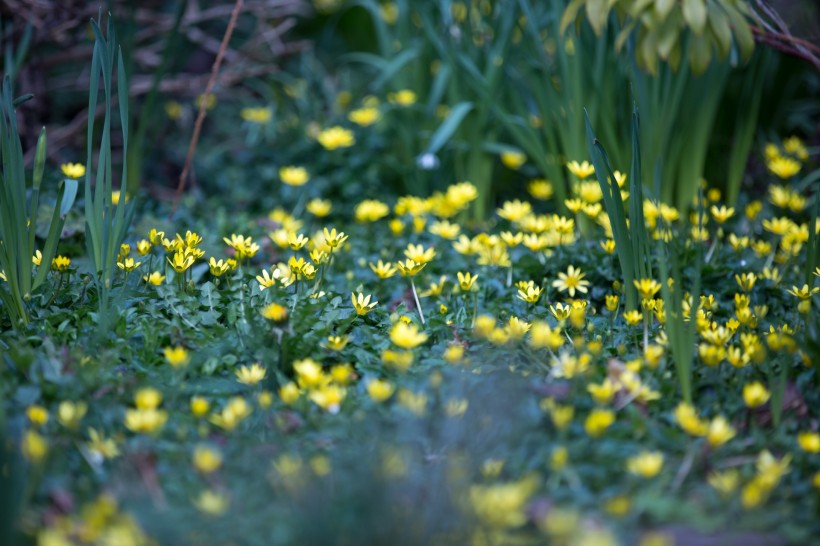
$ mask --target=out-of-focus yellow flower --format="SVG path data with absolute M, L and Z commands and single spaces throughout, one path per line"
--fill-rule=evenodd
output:
M 573 174 L 579 178 L 584 179 L 589 177 L 595 173 L 594 166 L 587 161 L 583 161 L 580 165 L 577 161 L 571 161 L 566 164 L 567 169 Z
M 279 169 L 279 177 L 282 182 L 287 185 L 297 187 L 305 185 L 309 181 L 310 177 L 307 171 L 304 167 L 294 166 L 286 166 Z
M 650 478 L 655 476 L 661 471 L 664 460 L 664 455 L 660 452 L 653 452 L 645 451 L 627 460 L 627 468 L 630 473 L 646 478 Z
M 198 471 L 204 474 L 210 474 L 218 470 L 222 463 L 222 455 L 216 449 L 203 445 L 195 447 L 193 454 L 193 465 Z
M 414 324 L 407 324 L 403 322 L 397 322 L 391 329 L 390 334 L 390 338 L 393 343 L 399 347 L 405 349 L 412 349 L 426 342 L 428 338 L 427 334 L 419 331 L 418 327 Z
M 85 176 L 86 170 L 85 166 L 80 163 L 67 163 L 61 165 L 61 171 L 66 177 L 74 179 L 78 179 Z
M 235 374 L 238 382 L 249 386 L 258 384 L 260 382 L 266 377 L 266 369 L 258 363 L 254 363 L 249 366 L 242 366 L 235 371 Z
M 341 148 L 347 148 L 353 146 L 355 143 L 355 137 L 351 131 L 340 126 L 334 126 L 320 132 L 317 136 L 318 142 L 326 149 L 332 151 Z
M 352 122 L 360 126 L 367 127 L 377 122 L 380 118 L 380 112 L 378 108 L 372 107 L 365 107 L 351 111 L 348 115 L 348 119 Z
M 526 155 L 518 151 L 506 151 L 501 153 L 500 157 L 503 164 L 507 167 L 513 170 L 518 170 L 526 161 Z
M 395 388 L 393 384 L 385 380 L 379 379 L 371 380 L 367 385 L 367 390 L 368 394 L 375 402 L 380 403 L 388 399 L 393 395 Z
M 266 124 L 272 119 L 272 110 L 268 107 L 247 107 L 240 110 L 240 115 L 243 120 L 250 123 L 261 124 Z
M 417 99 L 416 93 L 408 89 L 404 89 L 394 93 L 389 93 L 387 98 L 390 103 L 405 107 L 410 106 L 416 103 Z

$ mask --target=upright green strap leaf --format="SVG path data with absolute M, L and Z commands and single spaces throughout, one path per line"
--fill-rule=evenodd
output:
M 465 101 L 457 104 L 451 109 L 447 117 L 435 131 L 425 152 L 427 154 L 436 154 L 449 140 L 458 128 L 465 117 L 473 108 L 473 103 Z

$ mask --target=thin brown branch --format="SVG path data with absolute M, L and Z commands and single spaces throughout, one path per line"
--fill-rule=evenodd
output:
M 179 181 L 173 206 L 171 216 L 176 212 L 186 181 L 192 162 L 207 109 L 207 100 L 201 100 L 199 106 L 199 110 L 185 162 Z M 221 46 L 217 54 L 205 92 L 202 97 L 209 97 L 212 93 L 223 58 L 243 5 L 243 0 L 236 0 L 236 2 L 223 38 Z

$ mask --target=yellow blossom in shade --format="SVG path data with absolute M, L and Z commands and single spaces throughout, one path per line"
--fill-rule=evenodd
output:
M 770 397 L 770 393 L 761 382 L 754 382 L 743 385 L 743 399 L 747 407 L 754 408 L 761 406 L 767 403 Z
M 503 164 L 507 167 L 513 170 L 518 170 L 526 161 L 526 155 L 518 151 L 506 151 L 501 153 L 500 157 Z
M 238 382 L 249 386 L 258 384 L 260 382 L 266 377 L 266 369 L 258 363 L 254 363 L 249 366 L 242 366 L 234 372 Z
M 362 293 L 351 293 L 351 297 L 352 303 L 358 315 L 361 316 L 365 315 L 370 312 L 373 308 L 377 306 L 378 302 L 376 301 L 371 302 L 371 295 L 364 296 Z
M 257 402 L 261 409 L 265 409 L 269 408 L 273 402 L 273 395 L 270 391 L 264 390 L 257 394 Z
M 565 340 L 560 327 L 553 329 L 547 322 L 541 321 L 536 321 L 532 323 L 530 330 L 530 339 L 529 344 L 534 349 L 539 349 L 548 348 L 554 351 L 560 348 L 564 344 Z
M 391 328 L 390 335 L 391 342 L 399 347 L 405 349 L 412 349 L 426 342 L 428 338 L 427 334 L 419 331 L 418 327 L 414 324 L 407 324 L 403 322 L 398 322 Z
M 229 507 L 229 500 L 227 496 L 209 489 L 202 491 L 198 497 L 193 502 L 194 506 L 202 513 L 212 516 L 219 516 L 225 513 Z
M 401 372 L 407 371 L 414 361 L 414 356 L 411 350 L 403 351 L 396 351 L 391 349 L 387 349 L 382 352 L 381 358 L 385 366 Z
M 192 461 L 195 469 L 204 474 L 210 474 L 219 469 L 222 463 L 222 455 L 215 449 L 201 444 L 194 449 Z
M 751 272 L 747 272 L 749 273 L 736 274 L 735 279 L 740 288 L 745 292 L 751 291 L 755 284 L 757 279 L 756 275 Z
M 719 224 L 721 224 L 725 222 L 734 215 L 735 209 L 731 207 L 721 206 L 719 207 L 714 205 L 710 208 L 710 212 L 714 220 Z
M 317 140 L 321 146 L 328 150 L 332 151 L 341 148 L 347 148 L 353 146 L 355 143 L 353 132 L 340 126 L 334 126 L 321 131 L 317 136 Z
M 693 406 L 682 401 L 676 408 L 674 412 L 675 417 L 679 425 L 687 433 L 694 436 L 705 436 L 708 431 L 708 424 L 699 418 L 695 409 Z
M 26 410 L 26 415 L 30 423 L 36 426 L 41 427 L 45 425 L 48 421 L 49 417 L 48 411 L 43 406 L 37 405 L 30 405 Z
M 782 179 L 788 179 L 794 176 L 801 170 L 801 166 L 800 162 L 789 157 L 782 156 L 778 156 L 767 161 L 767 167 L 770 172 Z
M 468 271 L 467 273 L 457 272 L 457 276 L 460 288 L 464 291 L 470 291 L 474 288 L 478 275 L 472 275 Z
M 331 249 L 335 248 L 343 244 L 348 238 L 346 234 L 342 232 L 338 232 L 334 227 L 330 230 L 325 227 L 323 231 L 325 242 Z
M 323 346 L 331 350 L 336 351 L 342 351 L 349 341 L 349 336 L 337 336 L 328 336 L 324 342 Z
M 573 174 L 579 178 L 584 179 L 590 177 L 595 171 L 594 166 L 587 161 L 583 161 L 580 165 L 577 161 L 571 161 L 566 164 L 567 169 Z
M 444 352 L 443 358 L 447 363 L 452 364 L 456 364 L 462 362 L 464 358 L 464 347 L 461 343 L 453 342 L 448 345 Z
M 86 170 L 85 165 L 78 163 L 67 163 L 60 166 L 61 170 L 65 177 L 74 179 L 78 179 L 85 176 Z
M 612 400 L 617 389 L 615 385 L 611 379 L 607 378 L 601 383 L 596 385 L 592 383 L 587 386 L 587 390 L 596 402 L 600 404 L 608 404 Z
M 371 270 L 381 279 L 386 279 L 392 277 L 398 270 L 394 267 L 393 267 L 391 263 L 385 263 L 380 259 L 376 264 L 370 263 L 368 264 Z
M 720 494 L 723 496 L 729 496 L 736 490 L 740 482 L 740 473 L 735 469 L 731 469 L 721 472 L 711 472 L 707 478 L 708 484 Z
M 615 415 L 612 410 L 596 408 L 591 411 L 586 420 L 584 425 L 586 433 L 591 437 L 596 438 L 601 436 L 615 421 Z
M 229 400 L 221 412 L 211 415 L 210 420 L 212 423 L 227 431 L 234 430 L 245 418 L 251 414 L 252 408 L 242 396 L 235 396 Z
M 414 261 L 415 263 L 424 265 L 432 261 L 436 254 L 434 248 L 425 249 L 422 245 L 409 244 L 404 253 L 407 259 Z
M 209 401 L 205 398 L 201 396 L 193 396 L 190 401 L 190 407 L 192 415 L 198 418 L 204 417 L 210 409 L 210 405 Z
M 643 320 L 643 315 L 640 311 L 636 310 L 630 310 L 632 311 L 624 312 L 623 316 L 628 325 L 635 325 L 639 323 Z
M 52 260 L 51 269 L 59 272 L 63 272 L 67 271 L 70 266 L 71 260 L 67 257 L 61 255 L 56 257 Z
M 542 294 L 544 289 L 537 286 L 532 280 L 525 283 L 523 281 L 517 284 L 518 287 L 517 298 L 528 303 L 536 304 Z
M 354 216 L 357 222 L 375 222 L 385 217 L 389 214 L 389 207 L 384 203 L 380 201 L 372 199 L 367 199 L 356 205 L 354 212 Z
M 655 452 L 645 451 L 627 460 L 627 470 L 631 473 L 646 478 L 650 478 L 656 476 L 661 470 L 663 466 L 664 456 L 661 452 Z
M 132 432 L 148 434 L 154 433 L 163 427 L 168 417 L 167 412 L 154 408 L 136 409 L 130 409 L 126 410 L 125 419 L 125 427 Z
M 310 177 L 307 171 L 304 167 L 294 166 L 286 166 L 279 169 L 279 177 L 282 182 L 287 185 L 297 187 L 305 185 L 309 181 Z
M 454 223 L 451 223 L 445 220 L 441 220 L 433 223 L 429 228 L 429 232 L 448 240 L 454 240 L 459 234 L 461 229 L 459 225 Z
M 651 298 L 660 291 L 661 287 L 660 283 L 654 279 L 643 279 L 637 280 L 637 279 L 633 281 L 634 285 L 642 299 Z
M 258 124 L 266 124 L 272 119 L 272 110 L 268 107 L 247 107 L 240 110 L 240 117 L 246 122 Z
M 706 435 L 707 441 L 711 447 L 716 447 L 721 445 L 732 439 L 737 433 L 725 417 L 719 415 L 710 421 Z
M 529 193 L 534 199 L 543 200 L 548 200 L 553 196 L 554 190 L 552 184 L 548 180 L 542 179 L 535 179 L 530 181 L 527 188 Z
M 74 429 L 78 428 L 81 421 L 87 411 L 87 404 L 81 401 L 77 402 L 69 401 L 63 401 L 58 405 L 57 419 L 60 424 L 69 429 Z
M 559 271 L 557 280 L 553 281 L 552 286 L 556 288 L 561 292 L 567 291 L 570 297 L 575 297 L 576 291 L 586 295 L 590 282 L 584 279 L 585 275 L 580 269 L 576 269 L 574 266 L 570 265 L 565 273 Z
M 230 265 L 225 261 L 221 259 L 217 260 L 212 256 L 209 261 L 209 269 L 212 275 L 219 277 L 231 269 Z
M 120 453 L 116 443 L 112 438 L 105 438 L 103 434 L 92 428 L 88 428 L 89 442 L 85 444 L 85 448 L 96 458 L 101 460 L 106 459 L 111 459 L 117 457 Z
M 332 207 L 332 203 L 328 200 L 323 200 L 318 198 L 314 198 L 307 203 L 306 209 L 309 213 L 318 218 L 323 218 L 330 214 Z
M 151 242 L 145 239 L 143 239 L 137 242 L 136 246 L 138 253 L 142 256 L 147 255 L 150 251 L 152 247 Z
M 397 105 L 406 107 L 415 104 L 417 98 L 415 93 L 411 90 L 407 89 L 403 89 L 394 93 L 389 93 L 387 97 L 389 102 Z
M 399 261 L 395 263 L 399 271 L 402 276 L 414 276 L 420 272 L 427 265 L 426 263 L 422 264 L 416 262 L 411 259 L 408 259 L 404 261 Z
M 378 379 L 374 379 L 367 384 L 367 392 L 371 399 L 378 403 L 384 402 L 392 396 L 395 390 L 395 386 L 386 380 Z
M 299 388 L 294 382 L 289 382 L 281 386 L 278 393 L 280 398 L 285 405 L 290 405 L 296 402 L 299 398 L 301 394 Z
M 789 290 L 787 292 L 802 301 L 810 300 L 812 296 L 820 292 L 820 287 L 815 287 L 811 288 L 805 283 L 801 289 L 796 286 L 794 286 Z
M 173 368 L 179 368 L 187 366 L 190 360 L 190 356 L 187 350 L 181 346 L 177 346 L 173 347 L 168 347 L 164 348 L 163 353 L 166 360 Z
M 278 277 L 277 278 L 278 269 L 274 271 L 273 277 L 266 268 L 261 274 L 256 276 L 260 291 L 263 291 L 275 285 Z
M 551 304 L 550 310 L 552 314 L 557 320 L 561 321 L 565 320 L 569 318 L 572 307 L 561 303 L 558 303 L 553 306 Z
M 797 439 L 799 445 L 802 450 L 808 453 L 820 453 L 820 433 L 813 431 L 806 431 L 798 434 Z
M 334 384 L 328 384 L 310 392 L 309 399 L 318 406 L 332 414 L 335 414 L 339 412 L 341 404 L 345 398 L 347 392 L 344 388 Z
M 377 122 L 380 118 L 380 111 L 374 107 L 366 107 L 353 110 L 348 114 L 348 119 L 353 123 L 362 127 L 367 127 Z
M 284 322 L 288 316 L 288 312 L 287 308 L 277 303 L 270 303 L 263 308 L 261 312 L 262 316 L 267 319 L 276 322 Z
M 303 248 L 309 241 L 307 237 L 302 234 L 290 233 L 288 237 L 288 243 L 289 247 L 293 250 L 299 250 Z
M 399 404 L 412 413 L 417 416 L 421 416 L 425 414 L 428 400 L 427 395 L 423 392 L 414 393 L 412 390 L 402 388 L 398 391 L 397 398 Z
M 183 273 L 192 266 L 195 260 L 192 256 L 188 256 L 182 251 L 176 251 L 172 260 L 166 257 L 169 263 L 176 273 Z
M 117 261 L 117 267 L 126 272 L 132 272 L 141 265 L 141 262 L 137 262 L 132 258 L 124 258 L 123 260 Z
M 496 211 L 499 216 L 511 222 L 517 222 L 521 220 L 532 212 L 532 207 L 530 203 L 521 201 L 516 199 L 517 200 L 504 202 L 501 208 Z
M 540 481 L 535 475 L 529 475 L 516 482 L 506 482 L 487 485 L 472 485 L 469 490 L 469 502 L 477 518 L 485 525 L 496 530 L 513 529 L 525 525 L 528 520 L 526 510 L 529 500 L 538 488 Z
M 44 437 L 34 430 L 29 430 L 23 435 L 21 449 L 23 454 L 27 459 L 36 463 L 42 461 L 48 453 L 48 442 Z
M 160 286 L 166 277 L 158 271 L 154 271 L 148 275 L 142 277 L 145 282 L 154 286 Z

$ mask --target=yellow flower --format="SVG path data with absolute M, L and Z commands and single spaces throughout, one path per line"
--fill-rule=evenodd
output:
M 389 93 L 387 98 L 390 103 L 404 107 L 411 106 L 416 103 L 417 98 L 415 93 L 412 90 L 404 89 L 394 93 Z
M 640 281 L 636 279 L 633 281 L 634 285 L 642 299 L 654 298 L 652 297 L 662 288 L 659 282 L 653 279 L 641 279 Z
M 466 274 L 461 272 L 457 272 L 457 276 L 460 288 L 464 291 L 471 291 L 474 287 L 476 281 L 479 275 L 471 275 L 468 271 Z
M 547 200 L 551 198 L 554 192 L 554 189 L 552 185 L 548 180 L 540 179 L 534 179 L 528 185 L 528 191 L 534 199 L 543 200 Z
M 173 260 L 167 257 L 166 258 L 169 263 L 176 273 L 183 273 L 192 266 L 195 260 L 193 256 L 187 255 L 182 251 L 177 251 L 174 255 Z
M 367 391 L 372 400 L 378 403 L 383 402 L 391 397 L 395 390 L 395 386 L 386 380 L 378 379 L 370 381 L 367 385 Z
M 365 127 L 369 126 L 376 122 L 380 119 L 380 113 L 377 107 L 365 107 L 351 111 L 348 115 L 348 119 L 352 122 L 360 126 Z
M 357 222 L 374 222 L 383 218 L 389 214 L 389 207 L 384 203 L 380 201 L 372 199 L 367 199 L 357 204 L 355 208 L 354 215 Z
M 79 163 L 67 163 L 60 166 L 62 172 L 66 177 L 74 179 L 78 179 L 84 176 L 86 172 L 86 169 L 84 165 Z
M 88 428 L 89 442 L 85 445 L 87 449 L 99 459 L 111 459 L 117 457 L 120 453 L 116 443 L 113 439 L 110 438 L 106 439 L 103 434 L 92 428 Z
M 520 152 L 516 151 L 506 151 L 502 152 L 500 157 L 503 164 L 507 167 L 513 170 L 518 170 L 526 161 L 526 155 Z
M 279 396 L 283 403 L 290 405 L 294 403 L 300 396 L 300 391 L 297 385 L 293 382 L 289 382 L 282 386 L 279 390 Z
M 328 384 L 310 392 L 310 398 L 316 405 L 332 414 L 338 413 L 341 405 L 346 396 L 346 390 L 342 387 L 332 384 Z
M 793 286 L 792 289 L 788 290 L 788 293 L 796 297 L 802 301 L 810 300 L 812 296 L 820 291 L 820 287 L 815 287 L 811 288 L 805 283 L 802 288 L 798 288 L 797 286 Z
M 517 298 L 528 303 L 537 303 L 537 302 L 542 294 L 544 289 L 537 286 L 532 280 L 525 283 L 523 281 L 518 283 L 518 289 Z
M 242 366 L 234 372 L 238 382 L 247 385 L 255 385 L 262 381 L 266 376 L 266 369 L 258 363 L 255 363 L 249 366 Z
M 198 471 L 204 474 L 210 474 L 218 470 L 222 463 L 222 455 L 216 450 L 207 446 L 200 445 L 195 448 L 193 454 L 193 465 Z
M 590 413 L 585 422 L 585 432 L 591 437 L 596 438 L 601 436 L 615 421 L 615 415 L 613 411 L 606 409 L 595 408 Z
M 190 401 L 190 406 L 191 412 L 195 417 L 200 418 L 205 416 L 208 412 L 210 408 L 210 404 L 208 400 L 201 396 L 193 396 Z
M 747 407 L 754 408 L 761 406 L 767 403 L 770 397 L 769 391 L 759 382 L 744 384 L 743 391 L 743 398 Z
M 662 468 L 664 460 L 664 455 L 660 452 L 653 452 L 645 451 L 627 460 L 627 468 L 630 473 L 646 478 L 650 478 L 656 476 Z
M 245 107 L 240 112 L 240 116 L 244 121 L 257 124 L 266 124 L 271 120 L 272 114 L 272 110 L 268 107 Z
M 713 419 L 709 424 L 706 436 L 708 442 L 710 446 L 715 447 L 719 446 L 729 441 L 736 435 L 736 431 L 724 417 L 719 415 Z
M 335 126 L 322 131 L 317 135 L 317 139 L 321 146 L 330 151 L 340 148 L 345 148 L 353 146 L 355 143 L 355 139 L 353 134 L 351 131 L 340 126 Z
M 682 401 L 676 408 L 674 414 L 678 423 L 684 431 L 693 436 L 705 436 L 708 431 L 708 424 L 703 421 L 699 418 L 695 409 L 693 406 Z
M 279 169 L 279 176 L 282 182 L 287 185 L 297 187 L 302 186 L 309 181 L 310 177 L 306 169 L 302 167 L 294 166 L 286 166 Z
M 474 485 L 469 488 L 469 501 L 478 519 L 490 528 L 500 530 L 517 528 L 526 524 L 527 518 L 526 508 L 530 498 L 538 488 L 540 480 L 534 475 L 529 475 L 516 482 L 507 482 L 488 485 Z
M 714 205 L 710 208 L 710 212 L 715 221 L 719 224 L 721 224 L 725 222 L 735 214 L 735 208 L 723 206 L 719 207 Z
M 66 401 L 61 402 L 58 407 L 57 418 L 60 423 L 65 427 L 71 429 L 75 429 L 79 427 L 80 422 L 87 412 L 87 403 L 80 401 L 78 402 Z
M 464 357 L 464 344 L 454 342 L 449 344 L 445 350 L 443 355 L 443 359 L 447 362 L 451 364 L 456 364 L 462 361 Z
M 454 223 L 451 223 L 445 220 L 434 222 L 429 228 L 429 232 L 448 240 L 455 239 L 459 234 L 461 229 L 459 225 Z
M 143 280 L 147 283 L 156 286 L 160 286 L 166 277 L 158 271 L 154 271 L 149 275 L 143 276 Z
M 368 264 L 371 270 L 381 279 L 386 279 L 392 277 L 398 270 L 389 263 L 385 264 L 382 260 L 378 260 L 377 264 L 370 263 Z
M 49 417 L 48 411 L 43 406 L 35 405 L 30 405 L 26 410 L 26 414 L 29 422 L 36 426 L 41 427 L 45 425 L 48 421 Z
M 282 322 L 286 320 L 288 316 L 288 312 L 287 308 L 277 303 L 270 303 L 263 308 L 261 312 L 262 316 L 267 319 L 276 322 Z
M 240 396 L 235 396 L 229 400 L 221 412 L 213 414 L 209 420 L 214 424 L 228 431 L 235 429 L 252 411 L 252 409 L 245 399 Z
M 132 272 L 141 265 L 141 262 L 137 262 L 132 258 L 125 258 L 124 260 L 116 262 L 118 267 L 126 272 Z
M 61 255 L 59 255 L 52 260 L 51 269 L 59 272 L 63 272 L 67 271 L 70 265 L 71 261 L 69 258 Z
M 616 390 L 615 384 L 607 377 L 601 384 L 590 384 L 587 386 L 587 390 L 598 404 L 608 404 L 612 399 Z
M 416 264 L 425 265 L 431 261 L 436 255 L 434 247 L 426 249 L 421 245 L 409 244 L 407 248 L 404 252 L 404 255 L 410 260 L 414 261 Z
M 397 322 L 391 329 L 390 334 L 390 338 L 393 343 L 403 349 L 412 349 L 426 342 L 428 338 L 427 334 L 419 331 L 418 327 L 414 324 L 407 324 L 403 322 Z
M 552 282 L 552 286 L 557 288 L 561 292 L 567 291 L 570 297 L 575 297 L 576 290 L 577 291 L 585 295 L 588 291 L 589 281 L 584 280 L 585 274 L 579 269 L 574 268 L 571 264 L 568 268 L 566 273 L 558 273 L 558 279 Z
M 349 237 L 342 232 L 338 232 L 334 227 L 330 231 L 326 226 L 323 230 L 323 232 L 326 244 L 332 249 L 337 247 L 343 244 Z
M 521 201 L 516 199 L 517 200 L 504 202 L 501 208 L 497 209 L 496 211 L 499 216 L 511 222 L 518 222 L 528 215 L 532 213 L 532 207 L 530 203 Z
M 798 443 L 802 450 L 808 453 L 820 453 L 820 433 L 813 431 L 806 431 L 798 434 Z
M 630 310 L 632 311 L 625 312 L 623 316 L 626 321 L 628 325 L 635 325 L 639 323 L 643 320 L 643 315 L 640 311 L 636 310 Z
M 213 516 L 219 516 L 225 513 L 229 507 L 229 500 L 227 496 L 209 489 L 203 490 L 194 502 L 194 504 L 198 510 L 205 514 Z
M 328 336 L 324 343 L 324 347 L 334 351 L 342 351 L 349 341 L 349 337 L 345 336 L 340 336 Z
M 217 261 L 214 257 L 211 257 L 209 261 L 209 268 L 212 275 L 219 277 L 231 269 L 230 265 L 228 262 L 221 259 Z
M 584 179 L 590 177 L 595 171 L 594 166 L 587 161 L 583 161 L 580 165 L 577 161 L 572 161 L 566 164 L 566 166 L 569 171 L 580 179 Z
M 414 276 L 420 272 L 427 265 L 426 263 L 422 264 L 416 262 L 411 259 L 407 259 L 405 262 L 399 261 L 396 264 L 399 271 L 402 276 Z
M 371 295 L 364 296 L 364 294 L 360 293 L 351 293 L 352 304 L 356 310 L 357 315 L 361 316 L 365 315 L 371 311 L 378 303 L 376 300 L 371 303 Z
M 21 449 L 24 456 L 29 460 L 35 462 L 41 461 L 46 455 L 48 451 L 48 441 L 36 431 L 30 430 L 24 434 Z
M 166 361 L 174 368 L 181 368 L 187 366 L 190 360 L 189 352 L 183 346 L 176 346 L 174 347 L 166 347 L 163 351 Z
M 784 180 L 792 177 L 800 171 L 801 165 L 799 161 L 785 156 L 780 156 L 770 159 L 767 163 L 767 167 L 769 171 Z
M 715 489 L 719 493 L 724 496 L 729 496 L 736 490 L 739 484 L 740 480 L 739 472 L 735 469 L 730 469 L 723 472 L 713 472 L 707 477 L 707 481 L 711 487 Z
M 165 423 L 168 417 L 167 412 L 153 408 L 139 409 L 130 409 L 126 410 L 125 419 L 125 427 L 133 432 L 150 434 L 159 430 Z
M 327 216 L 331 211 L 332 207 L 332 203 L 328 200 L 323 200 L 318 198 L 314 198 L 307 203 L 306 208 L 307 211 L 318 218 L 322 218 Z

